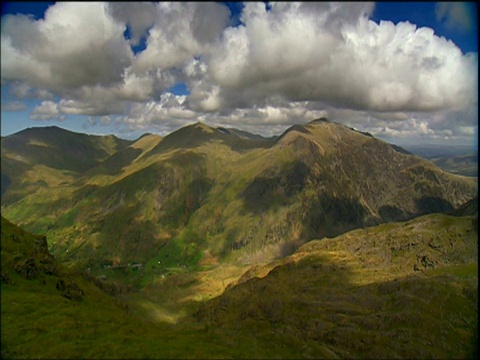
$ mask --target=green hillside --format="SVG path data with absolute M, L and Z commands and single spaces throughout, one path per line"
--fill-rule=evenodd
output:
M 254 332 L 260 342 L 280 343 L 287 347 L 295 347 L 299 351 L 297 357 L 320 358 L 465 358 L 476 358 L 478 331 L 478 217 L 457 218 L 445 215 L 436 214 L 421 217 L 404 223 L 394 223 L 353 231 L 335 238 L 318 240 L 307 243 L 289 257 L 264 266 L 264 270 L 249 271 L 222 295 L 201 305 L 195 316 L 213 334 L 231 334 Z
M 127 146 L 131 142 L 112 136 L 98 136 L 75 133 L 56 127 L 43 127 L 39 128 L 30 128 L 6 137 L 2 137 L 1 143 L 2 205 L 14 203 L 25 196 L 46 188 L 64 185 L 74 180 L 79 174 L 96 165 L 108 157 Z
M 25 190 L 13 201 L 13 191 L 9 188 L 2 199 L 2 213 L 10 220 L 34 232 L 48 235 L 50 250 L 62 261 L 81 269 L 89 268 L 98 276 L 115 277 L 139 287 L 175 269 L 194 270 L 206 263 L 252 264 L 288 255 L 302 244 L 314 238 L 331 237 L 359 227 L 412 218 L 422 214 L 451 211 L 474 197 L 478 188 L 475 179 L 450 174 L 419 157 L 405 153 L 371 136 L 327 120 L 317 120 L 303 126 L 295 125 L 274 141 L 248 139 L 197 123 L 178 130 L 162 139 L 153 135 L 143 137 L 86 170 L 69 178 L 53 176 L 48 186 Z M 126 270 L 112 273 L 111 267 Z M 35 175 L 28 173 L 29 182 L 33 181 Z
M 140 318 L 132 313 L 124 303 L 108 295 L 84 277 L 65 269 L 46 251 L 46 237 L 31 234 L 17 227 L 2 217 L 1 232 L 1 358 L 37 359 L 96 358 L 138 358 L 199 358 L 238 357 L 243 351 L 231 349 L 226 338 L 213 337 L 194 325 L 175 326 Z M 271 350 L 264 350 L 255 345 L 247 353 L 271 357 Z M 245 335 L 248 343 L 251 336 Z
M 455 217 L 433 213 L 404 223 L 393 223 L 349 232 L 336 238 L 311 241 L 284 259 L 245 268 L 241 271 L 223 266 L 221 270 L 173 274 L 157 285 L 156 297 L 153 288 L 112 297 L 90 282 L 91 277 L 72 272 L 56 261 L 47 251 L 45 237 L 28 233 L 2 218 L 1 235 L 1 328 L 2 358 L 294 358 L 475 358 L 478 323 L 478 216 Z M 182 307 L 189 295 L 193 300 L 180 317 L 172 318 L 154 311 L 155 307 L 172 306 Z M 229 280 L 227 290 L 217 289 L 216 297 L 208 301 L 200 297 L 221 283 L 216 276 Z M 128 306 L 118 298 L 126 299 Z
M 56 169 L 77 172 L 81 172 L 86 170 L 131 143 L 130 141 L 120 139 L 112 135 L 107 136 L 89 135 L 80 133 L 76 133 L 53 126 L 49 127 L 29 128 L 18 133 L 2 138 L 2 156 L 13 155 L 17 160 L 36 165 L 44 165 Z

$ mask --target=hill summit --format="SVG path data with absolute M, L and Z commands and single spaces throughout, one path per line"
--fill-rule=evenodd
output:
M 52 252 L 61 259 L 102 274 L 105 266 L 131 266 L 139 263 L 144 274 L 161 274 L 172 268 L 187 268 L 206 263 L 225 262 L 255 263 L 287 255 L 310 239 L 336 236 L 350 230 L 392 221 L 407 220 L 422 214 L 452 211 L 476 196 L 476 179 L 446 173 L 429 161 L 403 151 L 370 135 L 322 118 L 305 124 L 292 126 L 276 139 L 253 139 L 198 123 L 184 127 L 162 138 L 151 135 L 141 138 L 136 142 L 123 142 L 111 137 L 92 137 L 68 132 L 58 137 L 51 137 L 47 129 L 36 139 L 35 156 L 28 149 L 33 146 L 27 133 L 20 133 L 2 138 L 2 166 L 2 179 L 11 179 L 2 197 L 2 212 L 7 218 L 31 231 L 47 234 Z M 88 160 L 72 167 L 71 154 L 83 154 Z M 54 153 L 55 162 L 45 161 Z M 68 148 L 65 152 L 58 144 Z

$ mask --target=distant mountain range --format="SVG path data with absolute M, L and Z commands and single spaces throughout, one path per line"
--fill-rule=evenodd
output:
M 478 177 L 478 150 L 472 150 L 472 148 L 467 146 L 459 146 L 421 145 L 414 146 L 410 145 L 407 149 L 412 153 L 428 159 L 441 168 L 452 173 L 462 175 L 474 177 Z
M 2 196 L 11 184 L 16 189 L 9 193 L 14 199 L 17 193 L 19 197 L 34 192 L 37 187 L 48 186 L 64 181 L 70 181 L 76 176 L 96 165 L 119 150 L 129 145 L 131 142 L 117 138 L 113 135 L 107 136 L 97 136 L 71 132 L 54 126 L 27 129 L 1 139 L 1 163 L 2 167 L 1 190 Z M 2 197 L 2 205 L 8 200 Z M 26 186 L 30 189 L 21 189 Z
M 195 267 L 209 259 L 222 262 L 254 263 L 287 255 L 310 239 L 336 236 L 352 229 L 393 221 L 405 220 L 427 213 L 452 211 L 475 196 L 478 187 L 475 179 L 447 173 L 428 161 L 366 134 L 324 119 L 318 119 L 307 124 L 293 126 L 277 138 L 267 139 L 230 129 L 217 129 L 198 123 L 179 129 L 164 138 L 150 134 L 132 142 L 109 136 L 92 136 L 74 133 L 54 127 L 29 129 L 2 139 L 2 215 L 29 230 L 48 235 L 51 250 L 60 260 L 101 273 L 105 266 L 125 266 L 130 263 L 142 264 L 142 271 L 156 273 L 162 268 Z
M 431 157 L 429 158 L 433 163 L 442 168 L 452 173 L 470 176 L 478 178 L 478 153 L 472 154 L 455 155 L 447 156 Z

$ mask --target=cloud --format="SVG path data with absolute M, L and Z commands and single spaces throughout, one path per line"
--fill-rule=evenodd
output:
M 48 120 L 57 119 L 60 113 L 58 109 L 58 105 L 55 102 L 51 101 L 42 101 L 41 104 L 35 107 L 30 115 L 30 119 L 33 120 Z
M 119 108 L 109 102 L 158 100 L 164 91 L 176 83 L 181 72 L 180 68 L 185 61 L 207 52 L 212 43 L 217 41 L 228 21 L 229 13 L 227 7 L 214 3 L 60 3 L 49 7 L 44 19 L 37 20 L 23 15 L 7 15 L 2 18 L 1 56 L 2 81 L 21 82 L 25 87 L 47 89 L 62 99 L 96 103 L 91 106 L 85 106 L 88 115 L 106 113 L 113 107 Z M 147 48 L 135 57 L 130 47 L 146 35 Z M 128 25 L 131 29 L 131 40 L 124 39 L 124 32 Z M 97 103 L 103 99 L 105 110 L 98 109 Z
M 357 129 L 363 131 L 367 131 L 378 137 L 390 142 L 402 144 L 416 144 L 429 141 L 446 144 L 451 141 L 459 145 L 463 145 L 472 144 L 476 132 L 478 128 L 477 114 L 471 110 L 448 110 L 431 113 L 419 113 L 415 112 L 403 114 L 397 118 L 397 114 L 389 119 L 388 114 L 376 114 L 369 116 L 369 123 L 361 121 L 355 124 Z
M 404 121 L 396 123 L 389 123 L 385 124 L 379 123 L 372 129 L 370 131 L 373 135 L 382 137 L 393 138 L 407 138 L 415 136 L 422 136 L 433 135 L 436 133 L 428 127 L 428 122 L 414 118 L 410 118 L 408 121 Z
M 247 2 L 243 7 L 238 26 L 231 26 L 229 8 L 219 3 L 174 2 L 104 3 L 58 2 L 47 10 L 44 19 L 37 20 L 23 15 L 7 15 L 2 18 L 1 51 L 2 88 L 9 85 L 11 100 L 38 99 L 43 101 L 31 112 L 30 119 L 53 119 L 70 115 L 86 115 L 91 127 L 103 123 L 124 126 L 126 131 L 155 129 L 164 132 L 200 120 L 215 125 L 234 126 L 271 136 L 294 123 L 301 123 L 326 115 L 334 120 L 385 136 L 465 136 L 478 126 L 478 53 L 465 54 L 451 41 L 436 35 L 432 29 L 405 22 L 371 21 L 374 3 L 338 2 L 274 2 L 268 7 L 262 2 Z M 441 3 L 436 8 L 438 19 L 447 25 L 466 21 L 465 5 Z M 189 94 L 180 97 L 167 92 L 169 88 L 180 82 L 186 83 Z M 141 43 L 147 47 L 135 54 L 132 48 Z M 123 35 L 129 29 L 129 39 Z
M 108 11 L 115 20 L 129 26 L 130 30 L 130 41 L 131 45 L 138 45 L 141 39 L 147 36 L 147 32 L 154 25 L 157 15 L 157 10 L 155 4 L 151 2 L 109 2 Z
M 192 58 L 209 52 L 211 46 L 220 36 L 223 29 L 227 26 L 229 18 L 229 11 L 225 6 L 215 3 L 203 3 L 161 2 L 156 5 L 157 18 L 154 25 L 150 28 L 148 37 L 146 41 L 147 48 L 136 57 L 133 69 L 136 73 L 149 71 L 158 69 L 162 70 L 181 65 Z
M 288 104 L 272 106 L 273 105 L 266 105 L 262 107 L 237 109 L 231 112 L 226 112 L 223 114 L 218 114 L 206 113 L 200 117 L 201 120 L 213 126 L 220 126 L 235 127 L 266 136 L 272 136 L 280 134 L 293 124 L 302 124 L 315 119 L 323 117 L 329 117 L 327 110 L 309 109 L 310 105 L 305 102 L 289 102 Z
M 4 101 L 6 102 L 2 102 L 1 107 L 2 111 L 10 111 L 8 112 L 21 111 L 26 110 L 28 108 L 24 103 L 17 101 Z
M 121 124 L 133 130 L 145 130 L 154 128 L 164 134 L 172 131 L 177 128 L 196 121 L 199 114 L 187 108 L 183 105 L 185 101 L 185 96 L 177 96 L 167 92 L 161 96 L 160 101 L 149 101 L 142 103 L 137 103 L 130 108 L 128 115 L 119 117 L 115 120 L 117 124 Z
M 52 94 L 48 91 L 44 89 L 38 88 L 33 88 L 27 84 L 23 82 L 18 81 L 14 81 L 10 83 L 8 93 L 21 100 L 28 99 L 52 100 L 54 98 Z
M 95 126 L 98 124 L 105 126 L 109 125 L 112 121 L 112 118 L 109 116 L 102 116 L 98 117 L 94 116 L 89 116 L 87 122 L 90 126 Z
M 390 22 L 376 23 L 367 19 L 368 8 L 350 8 L 352 4 L 344 3 L 336 4 L 335 10 L 325 9 L 319 5 L 318 13 L 302 11 L 301 5 L 281 3 L 278 8 L 273 6 L 271 11 L 266 11 L 263 3 L 247 3 L 242 17 L 245 26 L 225 30 L 222 43 L 211 56 L 207 64 L 212 79 L 222 87 L 220 103 L 236 106 L 250 106 L 263 101 L 274 92 L 291 101 L 326 101 L 334 105 L 350 108 L 383 111 L 421 111 L 438 110 L 475 101 L 477 58 L 473 55 L 463 56 L 459 48 L 451 42 L 437 36 L 428 28 L 418 28 L 413 24 L 401 22 L 396 25 Z M 344 13 L 350 15 L 344 19 L 339 16 Z
M 436 17 L 437 21 L 444 23 L 447 28 L 461 32 L 470 32 L 474 30 L 475 26 L 475 15 L 477 11 L 475 3 L 455 2 L 437 2 L 435 9 Z
M 36 20 L 24 15 L 7 15 L 2 18 L 2 34 L 1 38 L 2 54 L 1 62 L 2 79 L 24 80 L 33 86 L 42 87 L 59 93 L 82 86 L 105 85 L 121 82 L 124 68 L 130 65 L 133 59 L 133 54 L 128 43 L 123 36 L 124 26 L 115 22 L 107 11 L 107 5 L 103 3 L 60 2 L 49 7 L 45 14 L 45 19 Z

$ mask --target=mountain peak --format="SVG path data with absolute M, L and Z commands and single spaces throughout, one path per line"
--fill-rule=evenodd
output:
M 51 125 L 53 126 L 37 126 L 29 127 L 11 135 L 30 136 L 36 136 L 40 134 L 45 135 L 43 134 L 53 135 L 51 134 L 66 133 L 70 133 L 71 131 L 65 129 L 55 125 Z
M 199 129 L 208 133 L 211 133 L 215 132 L 215 129 L 211 127 L 200 121 L 199 121 L 195 123 L 190 126 L 197 129 Z
M 316 124 L 327 123 L 331 123 L 331 121 L 325 117 L 320 117 L 322 118 L 315 119 L 311 121 L 308 123 L 306 124 Z

